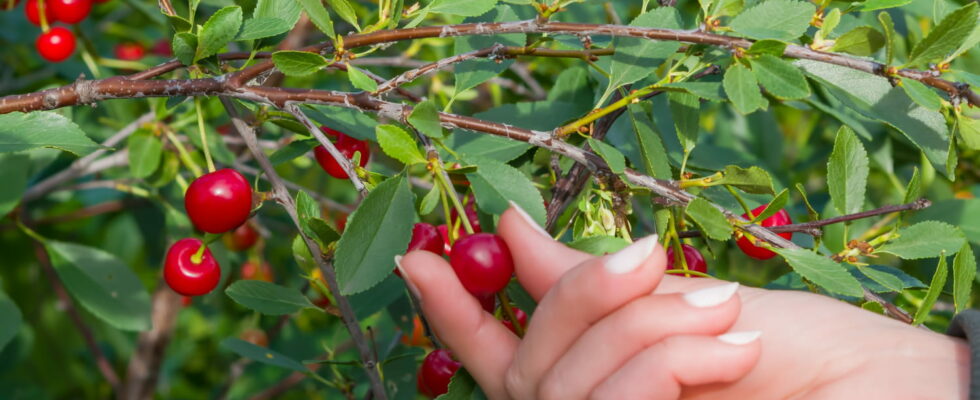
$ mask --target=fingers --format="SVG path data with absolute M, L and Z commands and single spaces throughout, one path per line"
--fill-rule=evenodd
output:
M 512 207 L 503 213 L 498 224 L 497 231 L 507 244 L 514 260 L 516 274 L 521 284 L 535 300 L 539 301 L 552 286 L 568 271 L 575 266 L 594 257 L 586 253 L 572 249 L 554 240 L 519 207 L 512 202 Z
M 735 381 L 747 375 L 756 364 L 761 353 L 758 331 L 728 333 L 720 336 L 704 336 L 684 335 L 670 337 L 636 355 L 621 368 L 600 384 L 591 394 L 591 399 L 618 399 L 671 400 L 679 398 L 682 387 Z
M 648 295 L 657 285 L 663 274 L 666 262 L 663 249 L 658 245 L 656 236 L 651 236 L 640 240 L 612 255 L 588 260 L 567 273 L 541 301 L 532 319 L 527 333 L 518 349 L 514 363 L 508 371 L 506 383 L 511 394 L 518 399 L 535 399 L 538 382 L 569 347 L 592 325 L 610 313 L 633 300 Z
M 508 399 L 504 386 L 505 371 L 511 363 L 519 341 L 508 329 L 490 314 L 484 311 L 479 302 L 463 288 L 451 266 L 441 257 L 427 251 L 414 251 L 395 261 L 406 283 L 419 299 L 422 309 L 435 333 L 476 380 L 491 399 Z
M 741 303 L 736 295 L 738 283 L 728 283 L 684 294 L 650 295 L 636 300 L 607 316 L 586 331 L 551 368 L 542 380 L 538 389 L 539 399 L 568 399 L 583 398 L 636 354 L 674 335 L 716 335 L 726 331 L 733 325 L 739 314 Z

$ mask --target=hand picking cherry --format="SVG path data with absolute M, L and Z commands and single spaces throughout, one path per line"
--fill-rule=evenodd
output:
M 185 194 L 185 208 L 190 219 L 196 228 L 202 231 L 210 233 L 222 233 L 233 229 L 244 223 L 248 219 L 252 209 L 252 190 L 247 180 L 237 171 L 230 169 L 224 169 L 203 175 L 190 184 Z
M 509 281 L 514 271 L 513 260 L 506 244 L 498 235 L 487 233 L 478 233 L 458 239 L 453 246 L 449 261 L 465 289 L 478 298 L 493 295 L 505 287 Z
M 209 250 L 205 247 L 199 258 L 197 255 L 203 243 L 197 238 L 185 238 L 174 243 L 167 252 L 164 267 L 164 278 L 169 287 L 179 294 L 186 296 L 197 296 L 209 293 L 218 285 L 221 275 L 220 267 Z

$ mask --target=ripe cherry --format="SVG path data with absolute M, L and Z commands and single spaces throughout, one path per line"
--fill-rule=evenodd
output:
M 335 147 L 339 150 L 340 153 L 350 160 L 353 160 L 355 153 L 360 153 L 359 166 L 363 168 L 367 165 L 370 155 L 369 145 L 367 141 L 359 140 L 340 132 L 325 127 L 321 127 L 322 131 L 329 136 L 336 137 Z M 325 147 L 319 146 L 314 149 L 314 154 L 317 161 L 320 165 L 322 169 L 332 176 L 339 179 L 349 179 L 348 175 L 328 151 Z
M 417 380 L 418 388 L 419 392 L 431 398 L 437 397 L 448 392 L 448 387 L 450 380 L 455 373 L 460 368 L 461 364 L 453 359 L 450 352 L 445 349 L 436 349 L 428 354 L 425 358 L 419 370 Z
M 263 330 L 254 328 L 250 328 L 242 332 L 239 337 L 240 339 L 253 344 L 260 347 L 268 347 L 268 336 Z
M 245 280 L 259 280 L 269 282 L 274 282 L 274 275 L 270 265 L 266 262 L 262 262 L 261 264 L 251 261 L 246 261 L 241 268 L 241 277 Z
M 744 253 L 750 257 L 761 260 L 766 260 L 774 257 L 776 253 L 763 247 L 753 245 L 748 238 L 743 236 L 737 239 L 736 244 Z M 792 221 L 788 213 L 785 209 L 781 209 L 776 213 L 762 221 L 760 224 L 763 227 L 770 227 L 791 224 Z M 766 205 L 762 205 L 752 210 L 752 215 L 758 215 L 765 209 Z M 787 232 L 777 234 L 787 240 L 791 239 L 792 233 Z M 742 214 L 743 218 L 749 219 L 748 214 Z
M 690 245 L 682 244 L 682 252 L 685 259 L 685 262 L 689 270 L 705 273 L 707 273 L 707 265 L 705 259 L 698 249 Z M 670 246 L 667 250 L 666 254 L 667 260 L 667 270 L 684 268 L 681 263 L 676 261 L 674 247 Z M 671 273 L 677 275 L 686 275 L 678 272 L 679 273 Z M 689 275 L 693 277 L 697 275 Z
M 25 5 L 25 14 L 28 21 L 37 26 L 40 26 L 39 4 L 39 0 L 28 0 Z M 49 2 L 45 2 L 45 14 L 46 20 L 49 25 L 57 21 Z
M 151 49 L 152 54 L 164 57 L 172 57 L 173 55 L 171 44 L 168 40 L 164 39 L 160 39 L 155 43 Z M 96 0 L 96 2 L 100 2 L 100 0 Z
M 437 227 L 437 229 L 443 241 L 443 252 L 446 256 L 450 256 L 452 251 L 452 246 L 450 242 L 449 233 L 449 229 L 446 224 L 442 224 Z M 456 241 L 457 241 L 468 234 L 460 226 L 456 231 Z
M 469 221 L 475 233 L 482 232 L 479 219 L 475 205 L 473 202 L 469 202 L 464 205 L 464 209 L 466 213 L 468 221 Z M 455 208 L 452 208 L 450 212 L 450 217 L 451 223 L 456 224 L 458 217 L 458 213 Z M 462 226 L 462 222 L 460 222 L 460 226 Z
M 91 10 L 92 4 L 92 0 L 46 0 L 45 5 L 49 6 L 57 20 L 69 24 L 75 24 L 80 22 L 88 16 Z
M 522 329 L 526 331 L 527 323 L 527 314 L 522 310 L 516 307 L 512 307 L 512 309 L 518 322 L 522 328 Z M 513 325 L 510 320 L 505 317 L 502 321 L 503 325 L 504 325 L 516 335 L 517 333 Z
M 488 233 L 478 233 L 458 239 L 453 246 L 450 258 L 450 262 L 458 278 L 466 290 L 478 298 L 493 295 L 505 287 L 509 281 L 514 271 L 514 267 L 511 255 L 506 244 L 499 236 Z
M 129 61 L 136 61 L 142 59 L 145 55 L 145 49 L 140 44 L 131 42 L 119 43 L 114 48 L 114 54 L 117 59 Z
M 231 232 L 225 234 L 223 240 L 227 248 L 234 251 L 244 251 L 252 247 L 257 242 L 259 237 L 258 232 L 254 229 L 250 223 L 246 222 L 236 228 Z
M 40 55 L 45 59 L 51 62 L 59 62 L 69 58 L 73 53 L 76 47 L 74 34 L 68 29 L 61 27 L 53 27 L 48 31 L 40 35 L 35 42 L 36 47 Z
M 480 304 L 482 309 L 487 312 L 492 314 L 496 307 L 496 297 L 493 295 L 489 295 L 485 296 L 477 296 L 476 298 Z
M 237 171 L 230 169 L 223 169 L 203 175 L 191 183 L 185 194 L 185 208 L 190 219 L 197 229 L 210 233 L 222 233 L 233 229 L 244 223 L 248 218 L 252 209 L 252 190 L 247 180 Z
M 217 286 L 221 275 L 220 267 L 209 250 L 205 247 L 203 253 L 197 255 L 203 243 L 197 238 L 185 238 L 174 243 L 169 249 L 165 259 L 164 272 L 164 278 L 169 287 L 179 294 L 186 296 L 197 296 L 209 293 Z
M 416 223 L 413 228 L 412 235 L 406 253 L 417 250 L 427 251 L 439 255 L 443 254 L 443 245 L 440 234 L 436 227 L 427 223 Z M 394 272 L 397 276 L 401 277 L 400 271 L 396 268 Z

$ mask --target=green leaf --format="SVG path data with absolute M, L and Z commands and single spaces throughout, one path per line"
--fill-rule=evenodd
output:
M 378 88 L 378 83 L 358 68 L 353 66 L 348 63 L 347 68 L 348 78 L 353 86 L 361 90 L 369 92 L 375 92 Z
M 622 238 L 613 236 L 592 236 L 578 239 L 568 244 L 568 247 L 598 256 L 614 253 L 631 244 Z
M 258 346 L 251 343 L 235 337 L 228 337 L 221 341 L 220 346 L 224 349 L 231 351 L 245 358 L 261 363 L 279 367 L 303 373 L 307 373 L 310 371 L 303 364 L 291 358 L 273 350 Z
M 846 126 L 841 126 L 837 133 L 833 150 L 828 163 L 827 182 L 830 195 L 834 205 L 838 212 L 842 214 L 850 214 L 860 212 L 865 202 L 865 194 L 869 172 L 868 159 L 865 149 L 853 130 Z
M 379 125 L 376 129 L 376 137 L 384 153 L 406 165 L 421 164 L 426 163 L 426 159 L 418 148 L 417 144 L 411 135 L 400 127 L 393 125 Z
M 191 30 L 193 26 L 187 19 L 179 16 L 174 15 L 172 16 L 167 16 L 167 20 L 174 31 L 175 32 L 185 32 Z
M 756 78 L 768 92 L 777 97 L 783 99 L 800 99 L 810 96 L 810 89 L 805 77 L 801 71 L 790 63 L 783 60 L 775 56 L 765 54 L 751 60 L 752 71 Z
M 278 165 L 304 155 L 321 144 L 315 139 L 304 139 L 302 140 L 295 140 L 286 145 L 281 147 L 268 157 L 270 161 L 273 165 Z
M 99 318 L 118 329 L 132 331 L 142 331 L 150 328 L 151 307 L 149 294 L 139 279 L 129 268 L 113 255 L 101 249 L 71 243 L 48 241 L 45 244 L 50 254 L 53 267 L 69 292 L 83 307 Z
M 158 167 L 160 163 L 162 155 L 163 145 L 161 140 L 151 132 L 147 130 L 138 130 L 128 138 L 129 160 L 130 171 L 133 176 L 137 178 L 145 178 L 150 176 Z
M 749 55 L 762 55 L 766 54 L 778 57 L 783 55 L 786 47 L 787 43 L 783 41 L 770 39 L 765 39 L 754 42 L 745 53 Z M 823 26 L 828 26 L 826 19 Z M 833 10 L 837 12 L 837 9 Z
M 472 376 L 464 368 L 460 368 L 453 376 L 450 381 L 448 387 L 448 391 L 435 399 L 437 400 L 485 400 L 486 398 Z
M 22 323 L 22 315 L 16 304 L 0 289 L 0 352 L 16 336 Z
M 970 243 L 965 243 L 954 259 L 953 264 L 953 293 L 955 309 L 957 313 L 961 312 L 968 308 L 968 304 L 971 298 L 971 294 L 973 283 L 977 270 L 977 262 L 971 247 Z M 0 347 L 2 347 L 2 340 L 0 340 Z
M 595 153 L 605 160 L 611 171 L 616 174 L 620 174 L 624 172 L 626 167 L 625 158 L 621 152 L 614 147 L 603 142 L 594 139 L 590 137 L 588 140 L 590 146 Z
M 238 280 L 225 290 L 226 294 L 236 302 L 243 306 L 265 315 L 280 315 L 291 314 L 306 308 L 317 308 L 298 289 L 280 286 L 269 282 L 258 280 Z
M 662 64 L 666 58 L 674 54 L 680 48 L 680 43 L 671 41 L 657 41 L 641 38 L 627 38 L 619 37 L 614 40 L 616 51 L 612 58 L 610 69 L 611 79 L 603 97 L 607 97 L 614 89 L 627 84 L 633 83 L 650 75 L 658 65 Z M 634 27 L 676 29 L 680 29 L 680 17 L 676 9 L 672 7 L 661 7 L 642 14 L 635 18 L 629 25 Z
M 755 39 L 769 39 L 792 40 L 802 35 L 807 29 L 815 11 L 815 7 L 812 3 L 790 0 L 768 0 L 744 11 L 733 19 L 730 25 L 734 31 Z
M 883 11 L 878 14 L 878 19 L 883 28 L 885 41 L 886 57 L 885 65 L 891 65 L 893 60 L 896 37 L 899 37 L 895 31 L 893 20 L 888 12 Z
M 758 83 L 754 74 L 747 68 L 740 64 L 733 64 L 726 72 L 723 79 L 723 85 L 727 96 L 732 102 L 737 111 L 744 115 L 766 107 L 767 105 L 759 90 Z
M 185 32 L 175 34 L 172 43 L 172 49 L 175 56 L 181 63 L 188 66 L 192 65 L 195 61 L 194 57 L 197 49 L 198 41 L 197 36 L 191 33 Z
M 901 85 L 905 92 L 914 102 L 927 109 L 934 111 L 939 111 L 942 107 L 942 100 L 936 92 L 924 84 L 916 80 L 902 77 L 901 80 Z
M 323 33 L 329 38 L 332 38 L 336 36 L 331 18 L 327 11 L 320 0 L 297 0 L 309 17 L 311 22 Z
M 297 192 L 295 201 L 297 212 L 301 228 L 307 237 L 315 237 L 316 233 L 309 224 L 309 220 L 320 217 L 320 206 L 309 194 L 302 190 Z
M 839 8 L 834 8 L 828 13 L 824 16 L 822 24 L 818 32 L 817 37 L 823 39 L 829 38 L 834 30 L 838 25 L 840 21 L 841 16 L 841 12 Z M 782 54 L 780 52 L 777 56 Z
M 723 214 L 709 202 L 699 197 L 689 202 L 685 209 L 685 213 L 698 225 L 702 232 L 712 239 L 724 241 L 729 239 L 733 233 L 733 229 L 731 225 Z
M 877 293 L 894 292 L 900 292 L 905 289 L 910 288 L 924 288 L 927 286 L 916 278 L 911 276 L 899 269 L 892 267 L 880 265 L 870 265 L 866 266 L 859 266 L 852 272 L 865 287 Z
M 28 184 L 31 164 L 31 158 L 25 154 L 0 154 L 0 181 L 3 185 L 3 190 L 0 190 L 0 215 L 6 215 L 15 207 L 19 204 Z
M 721 185 L 721 184 L 734 186 L 748 193 L 759 194 L 775 194 L 773 187 L 772 180 L 769 174 L 762 168 L 755 166 L 744 168 L 734 165 L 728 165 L 722 173 L 722 178 L 712 183 L 716 185 Z
M 892 254 L 904 259 L 919 259 L 936 257 L 943 253 L 952 254 L 959 250 L 965 241 L 964 233 L 957 227 L 939 221 L 925 221 L 904 228 L 898 231 L 898 237 L 879 248 L 876 252 Z
M 330 6 L 341 18 L 355 27 L 359 31 L 361 31 L 356 14 L 353 8 L 347 0 L 327 0 L 327 2 Z
M 0 115 L 0 153 L 19 152 L 42 147 L 53 148 L 67 151 L 79 156 L 83 156 L 101 147 L 87 137 L 83 131 L 73 122 L 67 118 L 57 113 L 48 111 L 37 111 L 29 113 L 14 112 Z
M 905 192 L 903 203 L 909 203 L 919 198 L 921 194 L 921 178 L 918 167 L 914 167 L 912 176 L 910 179 Z
M 783 189 L 773 198 L 759 214 L 753 213 L 754 216 L 753 221 L 763 221 L 769 217 L 784 209 L 786 204 L 788 203 L 789 193 L 788 189 Z
M 830 292 L 856 297 L 863 297 L 863 290 L 859 281 L 850 274 L 841 264 L 806 249 L 773 249 L 779 254 L 786 259 L 792 268 L 804 278 Z
M 424 134 L 432 138 L 440 139 L 444 137 L 442 128 L 439 116 L 439 112 L 433 100 L 429 99 L 416 105 L 408 117 L 408 123 Z
M 259 18 L 253 18 L 245 21 L 241 31 L 236 40 L 252 40 L 274 36 L 289 31 L 292 27 L 282 20 L 278 18 L 261 17 Z
M 289 76 L 304 76 L 312 74 L 318 71 L 329 64 L 325 58 L 315 53 L 299 51 L 279 51 L 272 54 L 273 61 L 278 69 L 285 74 Z
M 914 316 L 913 324 L 917 325 L 922 323 L 928 316 L 932 308 L 946 284 L 948 274 L 947 263 L 945 253 L 940 258 L 928 290 Z
M 637 142 L 640 147 L 644 170 L 647 174 L 659 179 L 671 179 L 672 175 L 667 154 L 659 134 L 655 130 L 655 126 L 649 118 L 647 113 L 643 111 L 640 105 L 630 105 L 628 110 L 633 124 L 634 131 Z
M 901 279 L 892 274 L 874 269 L 869 267 L 861 266 L 857 266 L 858 271 L 865 276 L 882 287 L 884 290 L 874 290 L 877 292 L 900 292 L 904 289 L 904 285 Z M 870 291 L 876 288 L 869 287 Z
M 199 31 L 198 45 L 194 58 L 194 62 L 218 53 L 226 44 L 236 37 L 242 24 L 243 15 L 241 7 L 237 6 L 229 6 L 218 10 L 212 15 Z
M 698 97 L 690 94 L 678 92 L 668 92 L 668 104 L 673 118 L 675 130 L 682 147 L 685 153 L 689 152 L 696 146 L 699 131 L 700 101 Z
M 910 53 L 908 65 L 918 65 L 944 57 L 960 47 L 971 34 L 977 24 L 977 2 L 969 2 L 968 4 L 950 13 L 918 43 L 914 47 Z
M 967 148 L 973 150 L 980 150 L 980 120 L 964 116 L 958 113 L 956 115 L 956 124 L 959 141 Z
M 455 78 L 454 97 L 467 90 L 477 86 L 491 79 L 507 69 L 513 64 L 513 60 L 506 59 L 501 62 L 485 58 L 469 60 L 456 65 L 454 71 Z M 472 51 L 487 48 L 499 43 L 506 46 L 524 46 L 526 42 L 525 34 L 505 34 L 507 35 L 481 36 L 466 36 L 454 38 L 454 54 L 462 54 Z M 516 21 L 520 19 L 509 6 L 501 6 L 486 13 L 479 13 L 480 17 L 469 18 L 463 21 L 469 23 Z M 453 4 L 457 4 L 456 0 L 450 0 Z
M 497 5 L 497 0 L 433 0 L 427 8 L 432 13 L 438 13 L 472 17 L 481 15 L 493 9 Z
M 291 28 L 296 24 L 300 17 L 302 10 L 300 4 L 294 0 L 258 0 L 255 4 L 252 14 L 252 18 L 275 18 L 283 21 Z
M 438 204 L 440 199 L 440 192 L 439 185 L 433 185 L 432 189 L 425 195 L 420 203 L 419 208 L 419 215 L 427 215 L 431 213 L 435 208 Z
M 370 192 L 357 209 L 350 217 L 343 236 L 337 244 L 336 261 L 337 278 L 342 295 L 349 295 L 364 291 L 379 283 L 394 270 L 394 255 L 405 254 L 416 217 L 414 207 L 415 203 L 414 196 L 406 178 L 401 174 L 383 182 Z
M 862 3 L 861 11 L 865 12 L 878 10 L 883 9 L 899 7 L 909 4 L 914 0 L 869 0 Z
M 660 87 L 666 89 L 680 89 L 704 99 L 714 101 L 720 102 L 727 99 L 724 92 L 721 82 L 675 82 L 661 85 Z
M 860 26 L 844 34 L 835 40 L 834 44 L 831 48 L 832 51 L 847 53 L 862 56 L 869 56 L 878 51 L 885 44 L 885 38 L 880 32 L 869 26 Z
M 510 206 L 508 201 L 513 201 L 529 214 L 539 225 L 544 226 L 545 218 L 545 212 L 543 200 L 538 190 L 529 179 L 520 171 L 506 164 L 490 158 L 466 154 L 462 155 L 464 163 L 478 166 L 476 172 L 468 173 L 466 175 L 470 182 L 480 210 L 490 214 L 500 215 Z

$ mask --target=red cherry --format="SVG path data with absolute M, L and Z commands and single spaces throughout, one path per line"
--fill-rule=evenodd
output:
M 475 233 L 482 232 L 478 215 L 475 206 L 474 202 L 469 202 L 463 206 L 466 213 L 468 221 L 469 221 Z M 450 219 L 451 223 L 455 224 L 458 218 L 458 213 L 455 208 L 452 208 L 450 212 Z M 462 222 L 459 224 L 462 225 Z
M 263 262 L 260 264 L 250 261 L 246 261 L 241 268 L 241 275 L 243 280 L 259 280 L 269 282 L 273 282 L 274 280 L 273 272 L 270 266 L 267 262 Z
M 166 256 L 164 268 L 164 278 L 169 287 L 179 294 L 186 296 L 197 296 L 209 293 L 217 286 L 221 275 L 220 267 L 208 248 L 205 249 L 200 260 L 196 264 L 193 257 L 199 250 L 202 245 L 201 240 L 194 238 L 185 238 L 174 243 L 170 248 Z
M 481 297 L 493 295 L 505 287 L 509 281 L 514 271 L 514 267 L 510 252 L 506 244 L 499 236 L 488 233 L 478 233 L 458 239 L 453 246 L 450 258 L 450 263 L 463 286 L 474 296 Z
M 68 29 L 61 27 L 53 27 L 47 32 L 41 34 L 37 39 L 35 43 L 37 49 L 40 55 L 45 59 L 51 62 L 59 62 L 69 58 L 73 53 L 76 47 L 74 34 Z
M 257 242 L 259 237 L 258 232 L 250 225 L 252 224 L 246 222 L 233 230 L 233 231 L 224 235 L 224 242 L 227 248 L 234 251 L 244 251 L 252 247 Z
M 512 307 L 514 314 L 522 329 L 526 330 L 527 324 L 527 314 L 522 310 L 516 307 Z M 509 319 L 505 317 L 502 321 L 503 325 L 504 325 L 516 335 L 517 333 L 513 325 Z
M 367 165 L 370 155 L 369 145 L 367 141 L 359 140 L 337 131 L 324 127 L 320 129 L 329 136 L 336 138 L 335 146 L 339 152 L 350 160 L 353 160 L 355 153 L 360 153 L 359 166 L 363 168 Z M 332 176 L 339 179 L 348 179 L 349 177 L 340 165 L 326 149 L 325 147 L 319 146 L 314 149 L 314 153 L 315 157 L 322 169 Z
M 487 312 L 492 314 L 494 312 L 496 305 L 496 297 L 493 295 L 489 295 L 487 296 L 482 296 L 476 297 L 480 304 L 482 308 Z
M 436 349 L 428 354 L 425 358 L 419 370 L 417 381 L 419 392 L 431 398 L 437 397 L 448 392 L 448 386 L 451 378 L 461 366 L 460 362 L 453 360 L 450 352 L 445 349 Z
M 442 224 L 437 227 L 437 229 L 443 241 L 443 252 L 446 256 L 450 256 L 452 251 L 452 245 L 450 244 L 450 240 L 448 232 L 448 227 L 446 224 Z M 463 237 L 467 236 L 467 234 L 460 226 L 456 231 L 456 239 L 457 241 Z
M 411 240 L 405 253 L 418 250 L 428 251 L 437 255 L 441 255 L 443 251 L 443 244 L 440 239 L 440 234 L 436 227 L 427 223 L 416 223 L 413 228 Z M 402 277 L 400 271 L 396 268 L 394 271 L 397 276 Z
M 170 42 L 165 39 L 160 39 L 155 43 L 151 49 L 151 53 L 155 55 L 166 57 L 172 57 L 173 53 Z M 95 0 L 98 2 L 109 1 L 107 0 Z
M 145 49 L 140 44 L 131 42 L 127 43 L 120 43 L 115 46 L 114 50 L 114 54 L 117 59 L 129 61 L 136 61 L 142 59 L 145 55 Z
M 763 247 L 753 245 L 748 238 L 743 236 L 737 239 L 736 244 L 744 253 L 750 257 L 761 260 L 766 260 L 774 257 L 776 253 Z M 776 213 L 762 221 L 760 225 L 763 227 L 771 227 L 791 224 L 792 221 L 788 213 L 785 209 L 781 209 Z M 758 215 L 765 209 L 766 205 L 762 205 L 752 210 L 752 215 Z M 792 233 L 787 232 L 777 234 L 787 240 L 791 239 Z M 743 218 L 749 219 L 748 214 L 742 214 Z
M 92 5 L 92 0 L 46 0 L 45 5 L 50 7 L 56 19 L 67 24 L 75 24 L 85 19 L 90 13 Z
M 223 233 L 238 227 L 248 219 L 252 209 L 252 190 L 247 180 L 237 171 L 230 169 L 223 169 L 201 176 L 191 183 L 185 194 L 185 208 L 190 219 L 197 229 L 210 233 Z
M 37 26 L 40 26 L 39 9 L 39 0 L 28 0 L 25 5 L 25 14 L 28 21 Z M 45 14 L 46 20 L 49 25 L 57 22 L 50 2 L 45 2 Z
M 685 261 L 689 270 L 705 273 L 707 273 L 707 265 L 703 256 L 697 248 L 686 244 L 682 244 L 682 252 L 685 258 Z M 682 269 L 682 265 L 679 263 L 675 263 L 674 247 L 670 246 L 667 250 L 666 254 L 667 260 L 667 269 Z M 683 276 L 683 273 L 671 273 L 674 274 Z M 697 275 L 689 275 L 693 277 Z

